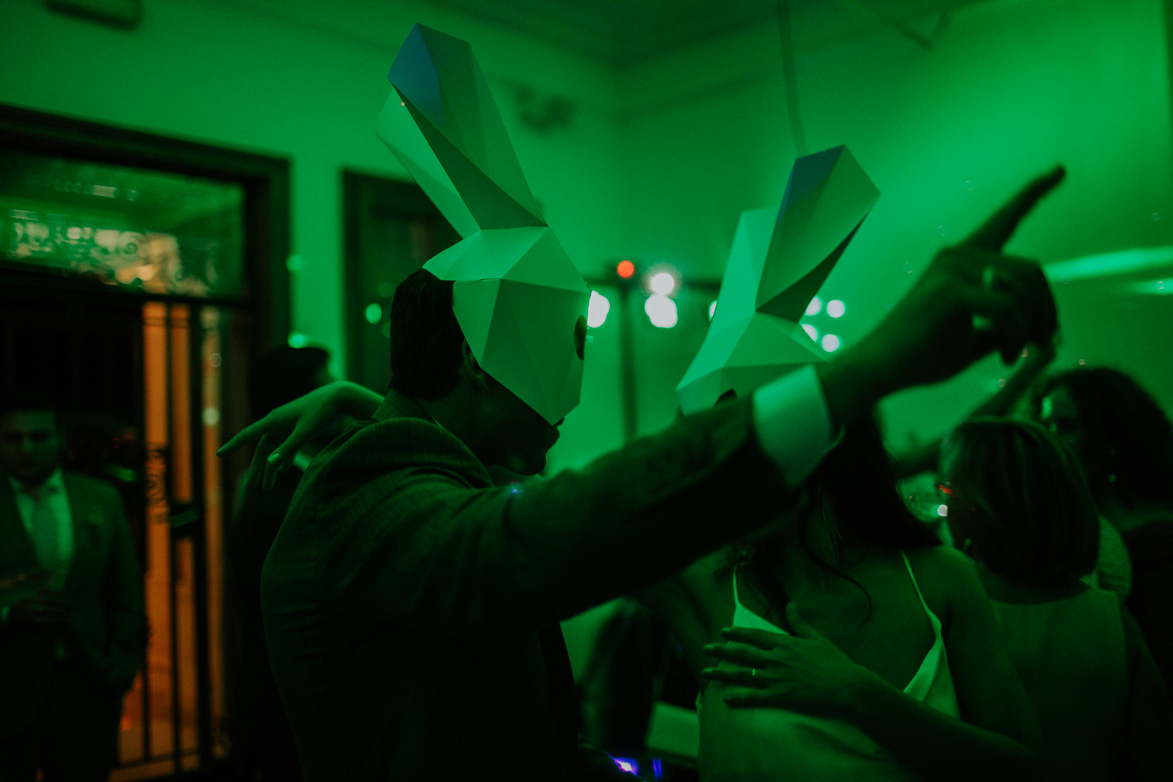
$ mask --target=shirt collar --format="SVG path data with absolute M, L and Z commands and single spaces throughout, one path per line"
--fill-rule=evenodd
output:
M 46 492 L 46 496 L 50 496 L 64 492 L 63 470 L 58 466 L 37 490 L 39 492 Z M 18 492 L 31 493 L 26 485 L 18 480 L 9 473 L 4 477 L 6 477 L 14 493 Z

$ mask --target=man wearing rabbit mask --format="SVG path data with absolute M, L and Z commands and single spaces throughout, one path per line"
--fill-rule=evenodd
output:
M 1061 169 L 1034 181 L 963 244 L 944 250 L 874 333 L 837 359 L 793 373 L 740 400 L 683 419 L 658 435 L 638 440 L 582 469 L 523 486 L 494 486 L 487 467 L 539 471 L 559 422 L 578 401 L 582 365 L 580 320 L 586 309 L 587 289 L 539 215 L 468 45 L 417 25 L 392 67 L 393 93 L 379 131 L 465 238 L 400 287 L 393 308 L 393 385 L 377 406 L 353 386 L 330 386 L 279 410 L 236 436 L 221 452 L 260 438 L 249 478 L 270 481 L 320 423 L 345 410 L 369 419 L 354 424 L 312 462 L 264 568 L 262 597 L 270 655 L 308 780 L 476 779 L 492 768 L 524 780 L 605 778 L 615 767 L 578 747 L 573 682 L 557 621 L 675 572 L 701 555 L 768 522 L 830 446 L 839 427 L 894 390 L 945 379 L 995 348 L 1012 358 L 1026 341 L 1048 339 L 1056 327 L 1053 299 L 1038 266 L 999 254 L 1017 224 L 1062 177 Z
M 392 388 L 419 403 L 430 416 L 466 445 L 484 465 L 499 467 L 519 475 L 534 475 L 545 469 L 547 452 L 557 441 L 562 417 L 550 422 L 503 383 L 484 369 L 475 357 L 453 311 L 454 282 L 438 279 L 425 268 L 409 276 L 398 288 L 390 311 Z M 561 330 L 572 355 L 581 363 L 585 346 L 585 319 L 581 317 Z

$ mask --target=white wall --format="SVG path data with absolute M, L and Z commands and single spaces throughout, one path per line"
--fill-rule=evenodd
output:
M 337 366 L 344 366 L 340 169 L 349 168 L 406 179 L 395 158 L 374 135 L 374 121 L 390 90 L 385 74 L 412 24 L 417 20 L 475 42 L 477 55 L 492 85 L 528 177 L 571 256 L 586 263 L 620 253 L 613 234 L 599 228 L 614 225 L 623 206 L 616 196 L 620 176 L 615 160 L 618 138 L 614 120 L 604 111 L 614 91 L 614 76 L 608 69 L 534 41 L 412 3 L 363 0 L 330 3 L 253 0 L 146 0 L 143 22 L 130 32 L 51 12 L 39 0 L 5 0 L 0 5 L 0 28 L 6 31 L 0 54 L 0 102 L 114 125 L 289 158 L 292 162 L 292 249 L 304 262 L 294 281 L 293 329 L 334 350 Z M 540 136 L 519 123 L 512 95 L 519 84 L 570 99 L 577 107 L 570 125 Z
M 929 52 L 893 30 L 880 28 L 827 43 L 815 11 L 794 13 L 799 101 L 811 152 L 846 142 L 883 194 L 823 291 L 848 302 L 848 315 L 833 324 L 848 344 L 871 327 L 942 245 L 958 240 L 1027 178 L 1060 161 L 1069 168 L 1068 182 L 1024 224 L 1008 250 L 1047 261 L 1130 248 L 1173 244 L 1173 179 L 1166 29 L 1162 3 L 1157 0 L 990 0 L 957 12 Z M 624 94 L 632 97 L 621 127 L 627 150 L 634 254 L 677 263 L 687 276 L 719 276 L 739 210 L 779 203 L 795 151 L 787 123 L 776 25 L 766 24 L 644 64 L 632 72 Z M 1072 326 L 1058 364 L 1111 361 L 1137 373 L 1173 407 L 1173 317 L 1167 304 L 1125 309 L 1126 297 L 1107 280 L 1099 303 L 1058 293 L 1061 315 Z M 1004 371 L 992 360 L 942 388 L 905 394 L 887 405 L 891 437 L 940 432 L 993 387 Z M 1093 317 L 1110 322 L 1130 350 L 1105 353 L 1103 338 L 1090 345 L 1080 326 Z M 935 20 L 914 23 L 927 34 Z M 1105 319 L 1099 309 L 1110 306 L 1116 315 Z

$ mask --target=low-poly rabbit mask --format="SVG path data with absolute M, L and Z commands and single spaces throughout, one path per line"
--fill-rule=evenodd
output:
M 483 74 L 468 43 L 416 23 L 401 48 L 388 75 L 394 88 L 379 118 L 376 132 L 463 238 L 423 266 L 440 279 L 453 281 L 453 312 L 479 366 L 553 425 L 579 403 L 583 365 L 580 347 L 589 297 L 587 286 L 546 222 L 529 188 Z
M 879 197 L 877 189 L 844 145 L 796 159 L 780 208 L 748 210 L 741 215 L 707 337 L 677 388 L 678 401 L 685 414 L 711 408 L 723 394 L 731 390 L 742 398 L 761 385 L 803 365 L 825 359 L 826 354 L 800 326 L 800 318 Z

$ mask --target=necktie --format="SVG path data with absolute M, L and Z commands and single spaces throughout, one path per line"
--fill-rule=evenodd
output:
M 26 489 L 34 501 L 31 529 L 31 534 L 36 554 L 41 565 L 52 573 L 53 578 L 50 586 L 55 589 L 63 587 L 63 571 L 60 552 L 60 544 L 58 532 L 58 520 L 49 503 L 50 490 L 44 487 L 38 489 L 30 488 Z

